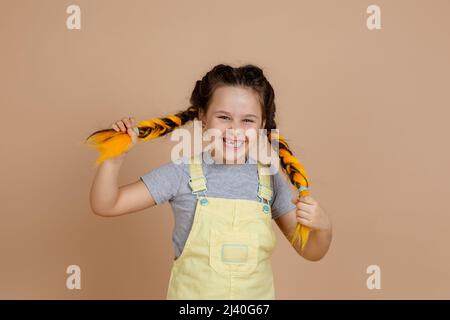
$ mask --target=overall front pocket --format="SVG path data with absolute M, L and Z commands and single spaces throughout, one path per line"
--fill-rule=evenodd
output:
M 259 243 L 258 234 L 253 232 L 219 232 L 215 230 L 210 230 L 210 255 L 209 259 L 210 265 L 214 270 L 220 274 L 228 275 L 230 273 L 236 276 L 245 276 L 250 274 L 256 269 L 258 262 L 258 253 Z

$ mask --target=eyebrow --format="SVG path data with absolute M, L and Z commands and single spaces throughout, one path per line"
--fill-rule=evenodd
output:
M 228 115 L 232 115 L 231 114 L 227 112 L 222 110 L 219 110 L 215 112 L 216 114 L 219 113 L 223 113 Z M 258 118 L 256 115 L 252 114 L 247 114 L 243 116 L 246 117 L 251 117 Z

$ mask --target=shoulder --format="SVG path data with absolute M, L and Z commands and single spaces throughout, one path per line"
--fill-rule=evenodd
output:
M 185 181 L 189 178 L 186 169 L 186 164 L 182 161 L 174 160 L 170 160 L 142 175 L 140 178 L 151 192 L 157 204 L 161 204 L 176 197 L 182 185 L 188 183 Z
M 184 158 L 180 157 L 181 158 L 171 159 L 145 173 L 145 174 L 141 176 L 145 179 L 152 178 L 162 180 L 166 179 L 170 181 L 179 183 L 188 177 L 189 173 L 187 161 Z
M 274 190 L 275 191 L 286 185 L 288 183 L 286 175 L 283 173 L 281 167 L 275 170 L 271 170 L 271 179 L 272 187 Z
M 286 174 L 280 170 L 282 170 L 281 168 L 271 175 L 271 180 L 273 193 L 272 204 L 272 214 L 274 219 L 275 219 L 295 209 L 295 206 L 292 202 L 292 200 L 295 196 L 292 186 Z

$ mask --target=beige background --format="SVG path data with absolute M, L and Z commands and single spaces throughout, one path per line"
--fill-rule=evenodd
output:
M 195 82 L 217 63 L 240 64 L 253 63 L 263 68 L 276 92 L 278 125 L 305 166 L 311 180 L 311 193 L 334 219 L 334 239 L 329 254 L 320 262 L 307 262 L 297 255 L 277 228 L 278 244 L 273 260 L 278 299 L 334 299 L 450 298 L 449 203 L 450 153 L 446 141 L 449 136 L 450 2 L 446 0 L 424 1 L 249 1 L 20 1 L 6 0 L 0 10 L 0 96 L 3 138 L 1 144 L 0 298 L 123 299 L 165 299 L 173 253 L 171 238 L 173 219 L 169 204 L 119 218 L 103 218 L 91 214 L 88 198 L 94 172 L 95 152 L 82 145 L 83 139 L 93 131 L 110 126 L 114 120 L 131 115 L 141 120 L 162 116 L 186 108 Z M 171 141 L 167 137 L 137 145 L 124 164 L 120 177 L 120 184 L 133 182 L 141 175 L 170 160 Z M 382 8 L 382 30 L 369 31 L 366 26 L 366 7 L 376 3 Z M 71 264 L 80 265 L 82 274 L 82 290 L 66 290 L 66 267 Z M 66 7 L 74 3 L 81 6 L 81 31 L 66 29 Z M 366 285 L 366 267 L 372 264 L 380 265 L 382 290 L 367 290 Z

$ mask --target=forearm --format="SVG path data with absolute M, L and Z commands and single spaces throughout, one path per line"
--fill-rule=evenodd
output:
M 124 155 L 118 157 L 112 158 L 105 161 L 99 166 L 90 191 L 90 201 L 92 210 L 97 214 L 102 215 L 108 215 L 108 212 L 111 212 L 117 201 L 119 192 L 118 179 L 121 166 L 124 160 Z

